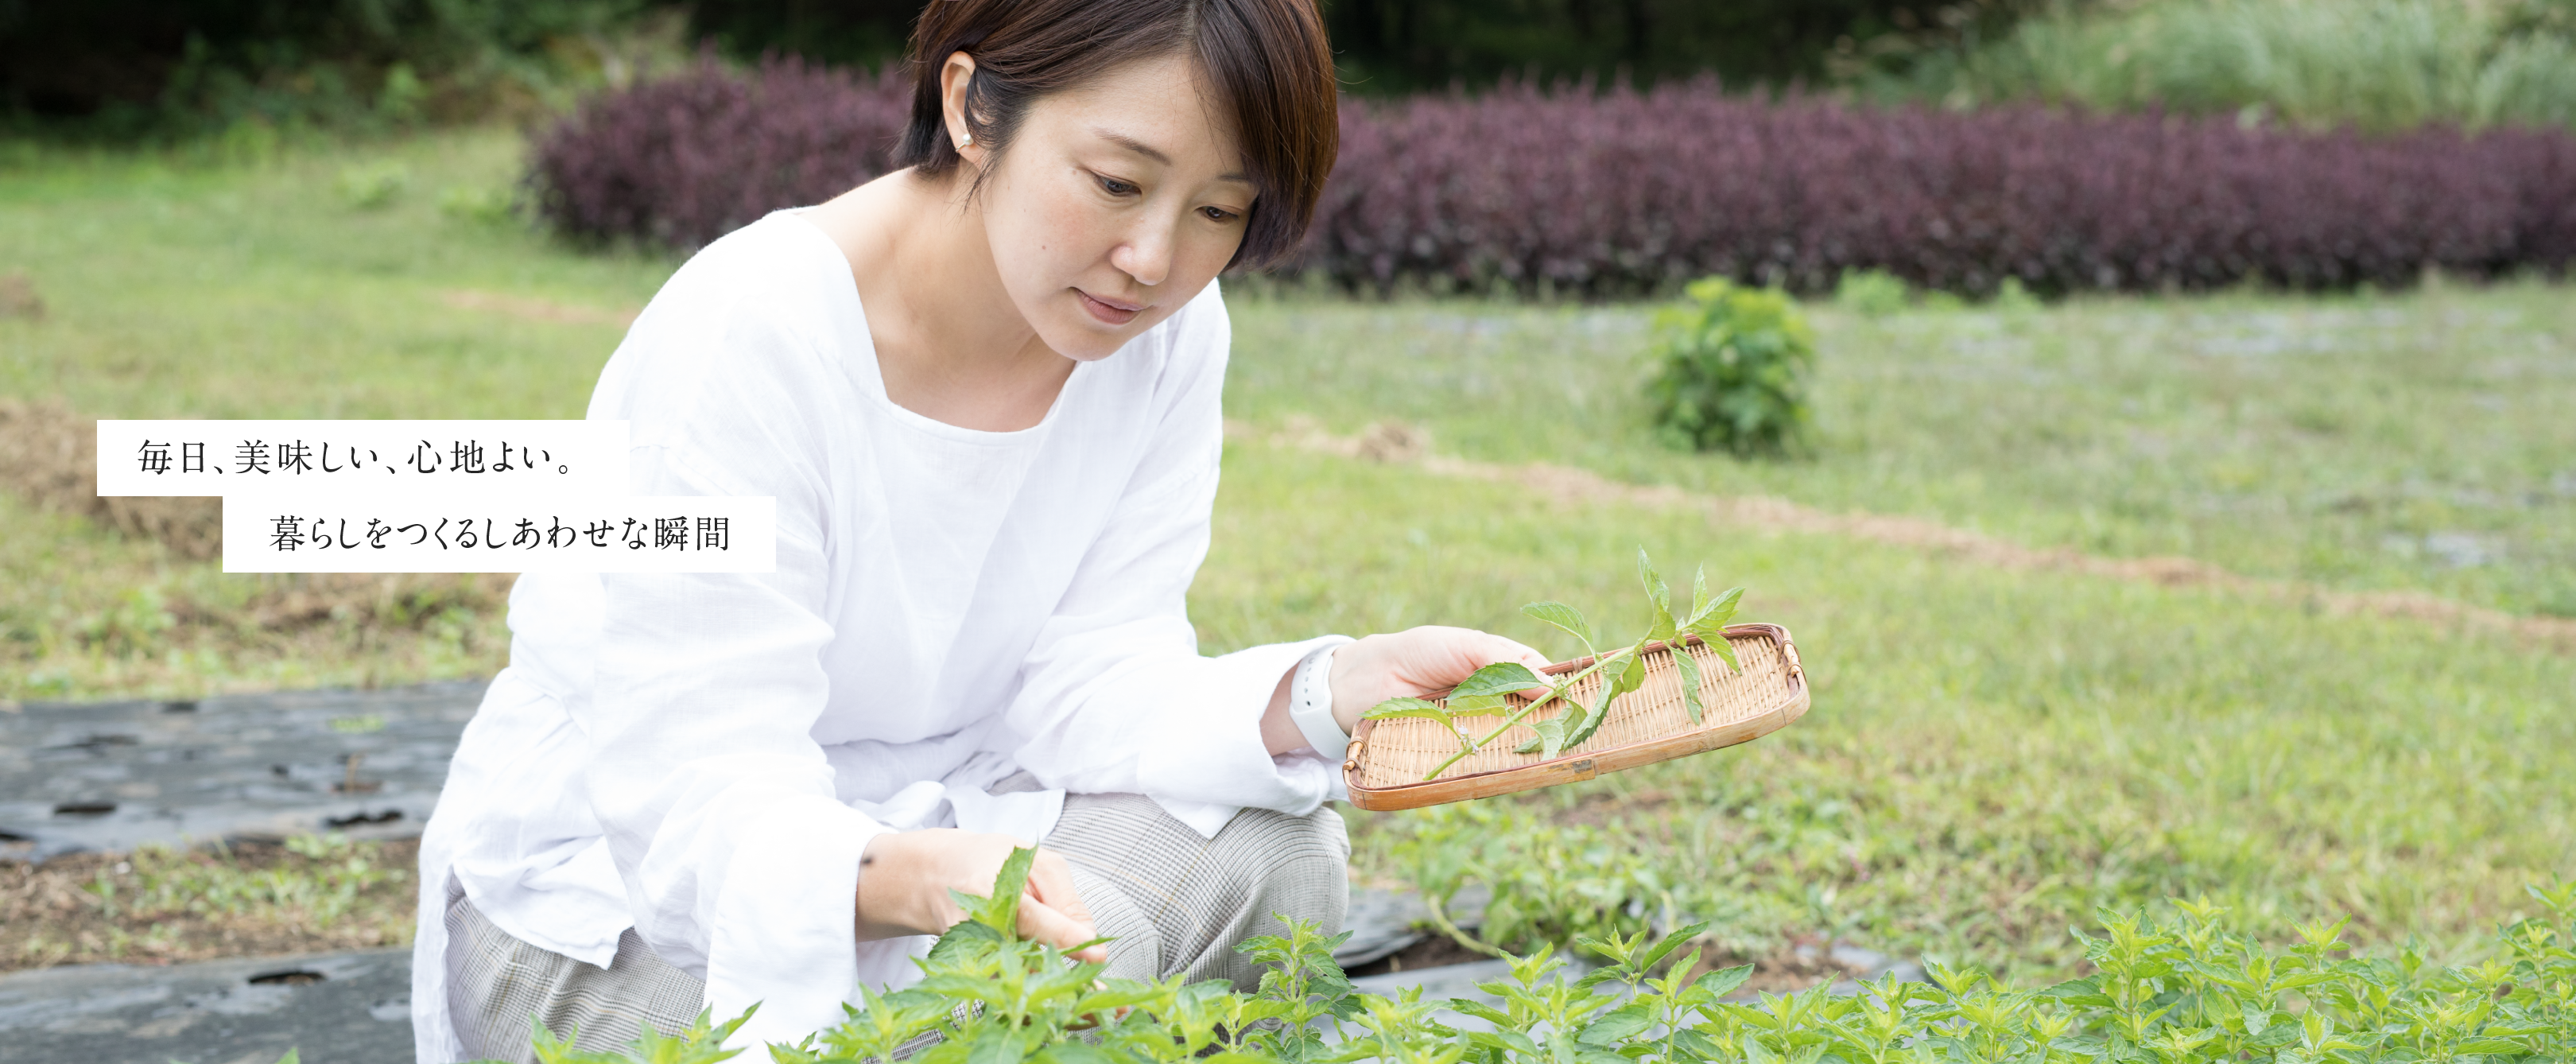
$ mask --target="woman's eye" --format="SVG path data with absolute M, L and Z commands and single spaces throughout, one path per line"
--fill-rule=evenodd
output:
M 1124 196 L 1132 194 L 1138 191 L 1135 185 L 1113 178 L 1103 176 L 1099 179 L 1104 190 L 1115 196 Z
M 1210 206 L 1202 208 L 1202 212 L 1209 220 L 1220 223 L 1229 221 L 1235 217 L 1234 213 L 1217 207 Z

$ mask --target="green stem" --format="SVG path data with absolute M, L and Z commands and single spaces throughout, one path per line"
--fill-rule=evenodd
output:
M 1505 717 L 1503 721 L 1481 738 L 1468 740 L 1462 748 L 1423 777 L 1426 781 L 1434 779 L 1464 757 L 1475 752 L 1485 743 L 1492 741 L 1529 714 L 1612 662 L 1634 652 L 1634 646 L 1615 650 L 1606 656 L 1596 655 L 1592 665 L 1566 679 L 1562 684 L 1551 687 L 1548 692 Z
M 1468 934 L 1456 925 L 1445 913 L 1445 905 L 1442 899 L 1425 896 L 1426 910 L 1431 920 L 1436 927 L 1459 944 L 1474 951 L 1500 959 L 1513 959 L 1508 952 Z

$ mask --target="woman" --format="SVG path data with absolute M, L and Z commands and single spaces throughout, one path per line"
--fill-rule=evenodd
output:
M 592 1048 L 760 1004 L 734 1044 L 792 1040 L 838 1020 L 854 986 L 908 983 L 930 938 L 962 917 L 949 890 L 986 891 L 1011 847 L 1044 842 L 1020 916 L 1024 935 L 1085 951 L 1117 976 L 1258 979 L 1234 945 L 1277 929 L 1274 912 L 1338 927 L 1347 893 L 1337 760 L 1360 711 L 1387 697 L 1439 690 L 1492 660 L 1544 661 L 1519 643 L 1452 627 L 1198 655 L 1183 596 L 1206 547 L 1222 437 L 1219 398 L 1229 333 L 1215 274 L 1275 259 L 1299 241 L 1335 152 L 1335 81 L 1312 0 L 933 0 L 915 31 L 916 104 L 897 170 L 817 207 L 776 213 L 708 245 L 663 286 L 603 371 L 588 416 L 631 420 L 631 492 L 776 497 L 776 573 L 523 576 L 511 596 L 512 657 L 467 730 L 425 842 L 413 1005 L 422 1062 L 529 1057 L 530 1014 Z

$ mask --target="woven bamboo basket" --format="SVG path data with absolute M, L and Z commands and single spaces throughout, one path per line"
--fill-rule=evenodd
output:
M 1741 624 L 1723 631 L 1743 670 L 1733 672 L 1696 636 L 1687 637 L 1679 651 L 1691 654 L 1700 668 L 1702 717 L 1696 725 L 1689 718 L 1671 645 L 1650 643 L 1643 655 L 1647 673 L 1643 686 L 1612 701 L 1602 726 L 1588 740 L 1553 759 L 1513 751 L 1536 735 L 1528 725 L 1566 712 L 1561 701 L 1548 705 L 1430 779 L 1424 776 L 1460 750 L 1457 736 L 1435 721 L 1413 718 L 1361 720 L 1342 766 L 1352 803 L 1366 810 L 1395 810 L 1474 799 L 1590 779 L 1601 774 L 1744 743 L 1785 726 L 1804 714 L 1811 701 L 1796 651 L 1786 629 L 1772 624 Z M 1481 736 L 1528 701 L 1514 694 L 1508 708 L 1489 716 L 1457 718 L 1470 735 Z M 1609 680 L 1604 671 L 1575 684 L 1570 694 L 1589 706 Z M 1593 663 L 1588 657 L 1548 667 L 1549 676 L 1579 671 Z

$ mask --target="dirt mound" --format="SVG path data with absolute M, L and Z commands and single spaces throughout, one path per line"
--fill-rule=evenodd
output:
M 83 516 L 128 536 L 158 541 L 179 556 L 200 561 L 220 555 L 220 500 L 209 497 L 99 497 L 96 484 L 96 420 L 79 416 L 58 399 L 35 404 L 0 398 L 0 489 L 13 491 L 42 507 Z

